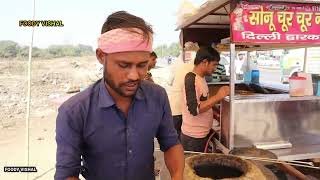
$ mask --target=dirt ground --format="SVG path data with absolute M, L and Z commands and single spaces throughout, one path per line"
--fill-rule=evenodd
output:
M 37 167 L 38 173 L 29 173 L 29 179 L 53 179 L 54 171 L 56 146 L 55 141 L 55 123 L 57 112 L 57 108 L 62 101 L 73 95 L 65 92 L 72 90 L 83 89 L 101 77 L 96 68 L 97 61 L 95 57 L 84 57 L 78 58 L 68 57 L 66 58 L 43 60 L 34 60 L 32 64 L 31 108 L 30 110 L 29 135 L 29 165 Z M 26 140 L 26 126 L 25 119 L 26 115 L 27 77 L 27 62 L 19 60 L 0 60 L 0 134 L 0 177 L 5 180 L 16 179 L 24 179 L 27 173 L 3 173 L 3 166 L 26 166 L 27 151 Z

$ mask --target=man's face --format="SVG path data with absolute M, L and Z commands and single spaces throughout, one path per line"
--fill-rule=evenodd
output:
M 209 61 L 211 62 L 207 61 L 206 64 L 206 69 L 205 67 L 206 70 L 205 75 L 209 75 L 213 74 L 217 67 L 219 63 L 218 61 Z
M 239 59 L 239 60 L 243 60 L 244 58 L 244 54 L 240 54 L 238 55 Z
M 97 56 L 100 62 L 100 63 L 104 65 L 104 77 L 106 84 L 118 94 L 124 97 L 129 97 L 133 96 L 136 92 L 141 80 L 144 78 L 148 68 L 148 63 L 150 56 L 150 52 L 126 52 L 107 54 L 103 53 L 99 48 L 97 51 Z
M 157 58 L 153 56 L 150 56 L 150 63 L 149 61 L 150 65 L 149 64 L 150 68 L 150 69 L 155 67 L 155 66 L 157 62 Z

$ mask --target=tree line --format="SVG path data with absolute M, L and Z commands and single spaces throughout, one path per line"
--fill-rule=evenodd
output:
M 43 48 L 33 47 L 32 52 L 32 57 L 37 58 L 41 58 L 46 59 L 63 57 L 68 56 L 75 56 L 73 57 L 81 56 L 94 55 L 95 53 L 92 47 L 87 45 L 80 44 L 75 46 L 73 45 L 52 45 L 47 48 Z M 0 41 L 0 58 L 4 59 L 6 58 L 11 59 L 18 58 L 25 58 L 29 56 L 29 46 L 21 46 L 17 43 L 13 41 L 9 40 Z M 158 46 L 154 49 L 158 56 L 159 57 L 166 57 L 171 56 L 175 57 L 179 56 L 181 49 L 180 45 L 177 43 L 171 43 L 170 45 L 166 45 L 166 44 Z
M 75 46 L 73 45 L 52 45 L 47 48 L 43 48 L 33 47 L 32 50 L 32 57 L 37 58 L 55 58 L 67 56 L 79 56 L 94 55 L 94 52 L 92 47 L 87 45 L 80 44 Z M 0 58 L 7 58 L 11 59 L 16 58 L 24 58 L 29 56 L 29 46 L 21 46 L 17 43 L 13 41 L 7 40 L 3 41 L 0 41 Z
M 178 57 L 181 51 L 181 48 L 179 44 L 177 43 L 171 43 L 169 46 L 165 44 L 163 45 L 158 46 L 153 50 L 157 53 L 158 57 L 167 57 L 169 56 Z

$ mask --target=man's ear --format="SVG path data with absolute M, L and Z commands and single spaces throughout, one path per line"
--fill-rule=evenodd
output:
M 97 48 L 96 51 L 96 56 L 98 60 L 100 63 L 100 64 L 104 65 L 105 63 L 105 55 L 101 49 L 99 48 Z
M 206 59 L 204 59 L 203 62 L 205 66 L 208 66 L 209 65 L 209 61 Z

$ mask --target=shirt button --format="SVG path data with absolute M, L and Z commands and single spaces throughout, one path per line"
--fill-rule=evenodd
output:
M 125 167 L 126 166 L 126 162 L 124 161 L 122 161 L 121 164 L 121 166 Z

